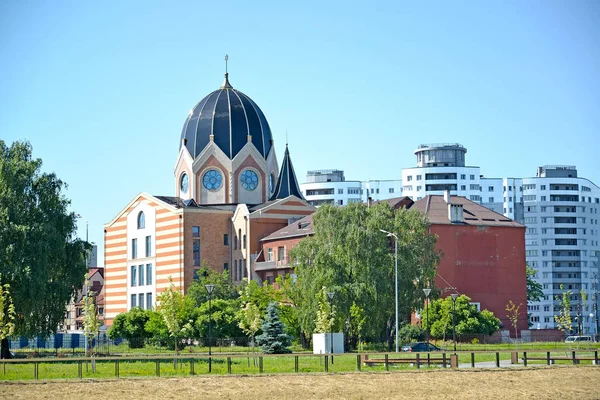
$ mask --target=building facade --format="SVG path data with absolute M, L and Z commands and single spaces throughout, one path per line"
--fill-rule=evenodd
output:
M 578 177 L 576 166 L 564 166 L 549 165 L 539 167 L 535 177 L 523 178 L 524 220 L 527 227 L 526 235 L 528 264 L 536 271 L 535 279 L 543 285 L 544 298 L 540 301 L 529 303 L 532 324 L 542 328 L 555 327 L 554 317 L 559 311 L 559 302 L 555 299 L 567 291 L 571 291 L 572 318 L 574 330 L 587 334 L 596 334 L 597 318 L 593 305 L 594 294 L 597 289 L 594 285 L 594 279 L 598 276 L 600 251 L 600 188 L 588 179 Z M 588 300 L 584 301 L 580 295 L 582 290 L 587 294 Z
M 332 204 L 337 206 L 341 206 L 353 203 L 361 203 L 366 202 L 370 199 L 374 201 L 382 200 L 397 197 L 402 193 L 402 182 L 399 180 L 378 180 L 360 181 L 354 180 L 346 181 L 343 170 L 316 170 L 307 172 L 306 182 L 300 185 L 301 190 L 303 195 L 310 204 L 317 207 L 323 204 Z

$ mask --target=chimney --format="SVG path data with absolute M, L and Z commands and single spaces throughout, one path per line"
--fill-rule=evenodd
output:
M 462 223 L 464 222 L 463 213 L 463 205 L 461 204 L 455 204 L 449 203 L 448 206 L 448 217 L 451 223 Z
M 444 201 L 448 204 L 452 203 L 451 202 L 450 197 L 450 192 L 449 190 L 445 190 L 444 193 Z

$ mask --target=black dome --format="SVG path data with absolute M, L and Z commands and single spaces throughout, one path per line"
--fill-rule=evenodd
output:
M 180 139 L 187 139 L 186 146 L 192 157 L 196 158 L 210 141 L 210 133 L 214 134 L 214 143 L 232 160 L 248 141 L 247 135 L 252 135 L 252 142 L 261 155 L 266 158 L 271 148 L 272 137 L 269 125 L 263 113 L 253 100 L 240 91 L 233 89 L 228 80 L 228 74 L 226 74 L 224 83 L 219 90 L 214 91 L 198 102 L 190 112 L 184 124 Z

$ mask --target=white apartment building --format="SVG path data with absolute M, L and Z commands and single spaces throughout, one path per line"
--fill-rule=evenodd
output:
M 538 168 L 536 177 L 523 178 L 523 194 L 524 222 L 527 227 L 526 234 L 526 256 L 528 264 L 537 271 L 536 278 L 543 286 L 544 300 L 527 305 L 531 315 L 531 321 L 535 327 L 548 328 L 556 327 L 553 316 L 559 312 L 559 304 L 555 296 L 561 296 L 564 291 L 571 291 L 572 318 L 574 331 L 582 330 L 582 334 L 596 334 L 597 318 L 597 311 L 593 306 L 595 288 L 593 282 L 599 271 L 600 243 L 600 188 L 588 179 L 578 177 L 576 166 L 562 166 L 548 165 Z M 579 298 L 582 288 L 588 296 L 587 305 Z
M 374 201 L 387 199 L 401 196 L 402 186 L 399 180 L 346 181 L 343 170 L 316 170 L 307 172 L 306 183 L 301 184 L 300 188 L 306 200 L 312 205 L 317 207 L 323 204 L 334 204 L 340 206 L 346 205 L 352 203 L 359 203 L 366 202 L 369 197 Z

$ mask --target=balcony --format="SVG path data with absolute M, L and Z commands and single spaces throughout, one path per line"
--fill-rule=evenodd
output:
M 285 257 L 280 260 L 276 260 L 260 262 L 255 262 L 254 267 L 254 271 L 262 271 L 282 269 L 287 269 L 292 268 L 289 261 L 288 257 Z

